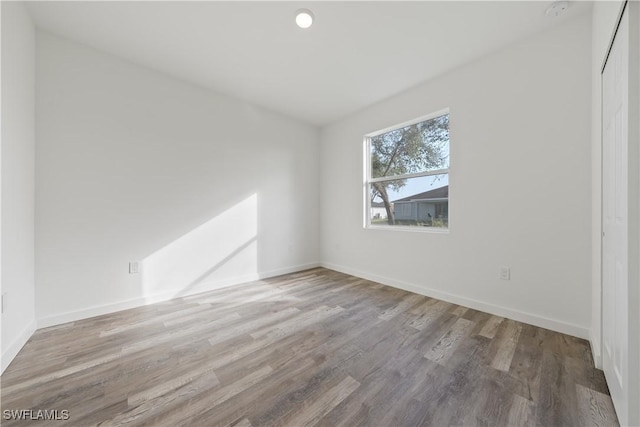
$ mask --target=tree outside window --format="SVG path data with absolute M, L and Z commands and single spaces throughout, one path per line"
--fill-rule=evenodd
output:
M 367 226 L 403 226 L 448 227 L 448 186 L 449 164 L 449 112 L 445 111 L 369 135 L 365 138 L 367 157 Z M 376 218 L 372 214 L 372 206 L 378 206 Z M 380 207 L 384 207 L 385 215 L 380 215 Z

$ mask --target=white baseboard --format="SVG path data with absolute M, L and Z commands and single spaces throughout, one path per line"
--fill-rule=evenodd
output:
M 591 329 L 589 332 L 589 340 L 591 347 L 592 355 L 594 362 L 595 367 L 602 370 L 602 356 L 600 344 L 600 338 L 593 335 L 593 331 Z
M 36 329 L 36 323 L 35 318 L 19 335 L 2 353 L 0 365 L 1 365 L 1 369 L 0 373 L 4 372 L 5 370 L 34 333 Z
M 315 263 L 310 263 L 298 265 L 291 267 L 284 268 L 271 270 L 257 274 L 259 276 L 258 280 L 274 277 L 281 275 L 293 273 L 319 267 L 321 266 L 321 262 L 313 262 Z
M 349 267 L 324 262 L 320 265 L 326 268 L 373 281 L 389 286 L 426 296 L 435 298 L 510 319 L 559 332 L 569 335 L 584 339 L 589 339 L 589 329 L 580 326 L 509 308 L 495 305 L 487 302 L 476 300 L 453 294 L 377 275 L 360 271 Z
M 53 326 L 132 308 L 138 307 L 213 290 L 248 282 L 296 272 L 318 267 L 323 267 L 419 294 L 439 299 L 499 316 L 541 327 L 585 339 L 591 342 L 596 367 L 600 367 L 601 363 L 599 341 L 592 338 L 588 329 L 580 326 L 517 310 L 495 305 L 490 303 L 469 298 L 365 272 L 345 266 L 325 262 L 321 263 L 309 263 L 216 281 L 207 284 L 206 289 L 200 288 L 189 293 L 181 294 L 177 291 L 167 292 L 104 305 L 90 307 L 85 309 L 63 313 L 37 319 L 37 328 Z M 2 366 L 3 370 L 27 341 L 36 328 L 35 322 L 2 355 Z
M 57 314 L 37 319 L 37 323 L 38 329 L 54 326 L 111 313 L 152 304 L 169 300 L 176 295 L 176 291 L 165 293 L 150 295 L 133 299 L 108 304 L 92 306 L 87 308 Z
M 204 286 L 190 292 L 181 293 L 181 290 L 173 290 L 109 304 L 99 305 L 40 318 L 37 321 L 37 328 L 43 328 L 58 325 L 124 310 L 167 301 L 176 298 L 180 298 L 222 288 L 290 273 L 301 271 L 312 268 L 319 267 L 320 263 L 315 262 L 250 274 L 208 282 Z

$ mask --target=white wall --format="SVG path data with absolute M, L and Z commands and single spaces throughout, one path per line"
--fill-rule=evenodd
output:
M 591 115 L 590 36 L 591 16 L 585 15 L 375 105 L 322 131 L 322 261 L 326 266 L 386 283 L 583 337 L 588 335 L 591 313 L 591 175 L 590 123 Z M 451 119 L 450 233 L 444 234 L 362 229 L 362 145 L 363 135 L 446 107 L 450 108 Z M 499 281 L 499 266 L 511 266 L 511 281 Z
M 592 190 L 592 244 L 591 264 L 592 268 L 592 319 L 590 333 L 590 340 L 596 366 L 601 367 L 601 254 L 602 230 L 601 223 L 602 185 L 601 126 L 602 103 L 601 92 L 601 72 L 605 57 L 610 45 L 623 2 L 619 1 L 594 2 L 592 14 L 592 62 L 591 66 L 592 74 L 592 142 L 591 146 Z
M 2 353 L 1 370 L 5 369 L 35 330 L 34 287 L 34 128 L 35 102 L 34 88 L 35 70 L 35 29 L 22 3 L 16 2 L 1 2 L 2 14 L 2 85 L 1 207 L 1 270 L 2 292 L 5 296 L 5 310 L 2 315 L 1 332 Z
M 319 202 L 318 129 L 180 81 L 75 43 L 43 33 L 37 34 L 36 201 L 36 307 L 40 327 L 132 306 L 316 265 L 319 259 L 318 226 Z M 128 261 L 143 261 L 142 274 L 128 274 Z

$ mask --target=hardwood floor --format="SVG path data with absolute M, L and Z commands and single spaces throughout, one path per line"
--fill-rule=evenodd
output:
M 29 421 L 5 420 L 12 410 L 31 410 L 30 417 L 45 416 L 37 410 L 57 410 L 59 419 L 68 414 L 69 420 L 45 425 L 99 425 L 306 426 L 531 425 L 554 426 L 618 425 L 602 371 L 594 369 L 589 344 L 583 340 L 324 269 L 316 269 L 39 330 L 38 330 L 1 377 L 3 426 L 39 424 Z

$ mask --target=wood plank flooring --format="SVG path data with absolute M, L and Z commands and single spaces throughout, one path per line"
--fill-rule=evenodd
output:
M 84 320 L 37 331 L 1 377 L 2 425 L 199 426 L 445 426 L 449 425 L 492 426 L 615 426 L 617 421 L 602 371 L 595 369 L 587 341 L 320 268 Z M 41 423 L 5 419 L 11 411 L 30 410 L 28 417 L 47 416 L 40 411 L 68 411 L 69 420 Z

